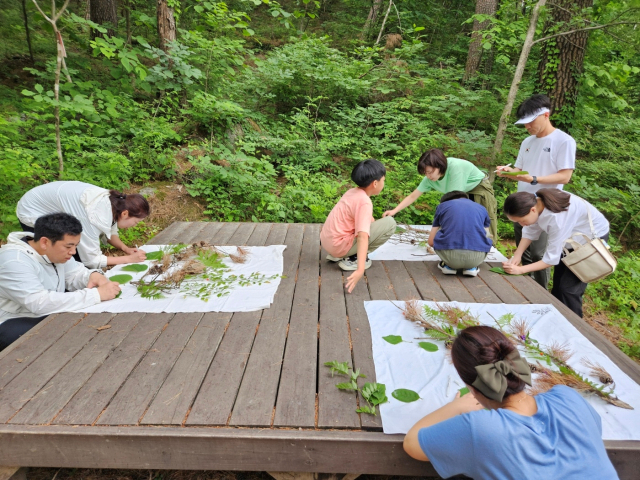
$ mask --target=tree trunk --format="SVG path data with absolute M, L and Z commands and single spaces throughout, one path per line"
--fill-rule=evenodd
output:
M 157 0 L 157 25 L 160 49 L 161 47 L 165 52 L 169 50 L 168 42 L 176 40 L 176 26 L 173 8 L 168 7 L 167 0 Z
M 116 0 L 90 0 L 89 12 L 90 14 L 90 20 L 100 25 L 106 25 L 107 31 L 105 35 L 111 37 L 115 35 L 115 30 L 118 24 L 116 5 Z M 97 31 L 93 30 L 91 32 L 91 38 L 94 39 L 101 34 Z
M 26 0 L 22 0 L 22 10 L 27 42 L 30 56 L 31 64 L 34 65 L 34 57 L 32 47 L 28 22 L 28 17 L 26 7 Z
M 529 54 L 532 46 L 539 15 L 539 9 L 546 4 L 546 0 L 538 0 L 532 11 L 530 22 L 521 53 L 511 85 L 506 104 L 504 108 L 500 119 L 492 154 L 492 164 L 501 150 L 502 144 L 508 121 L 524 71 Z M 492 172 L 490 176 L 492 182 L 496 174 Z
M 539 84 L 539 90 L 547 92 L 551 101 L 554 124 L 565 131 L 570 127 L 573 119 L 579 79 L 582 73 L 585 53 L 589 31 L 580 31 L 574 33 L 557 37 L 544 42 L 540 61 L 538 66 Z M 569 28 L 563 28 L 572 18 L 580 14 L 583 9 L 593 6 L 593 0 L 557 0 L 551 7 L 551 13 L 550 18 L 546 23 L 543 36 L 549 35 Z
M 490 22 L 488 21 L 480 22 L 474 19 L 473 26 L 473 30 L 469 47 L 468 54 L 463 81 L 466 82 L 476 75 L 481 62 L 482 52 L 482 31 L 487 28 Z M 475 13 L 495 16 L 498 6 L 498 0 L 476 0 L 476 6 Z
M 377 20 L 378 13 L 382 5 L 383 0 L 374 0 L 370 10 L 361 35 L 361 39 L 365 39 L 368 36 L 371 29 L 375 24 Z

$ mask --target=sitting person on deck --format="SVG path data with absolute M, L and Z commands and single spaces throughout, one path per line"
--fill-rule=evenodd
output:
M 15 232 L 8 235 L 8 243 L 0 248 L 0 351 L 5 348 L 33 327 L 48 315 L 56 312 L 75 311 L 115 298 L 120 290 L 119 284 L 108 280 L 101 272 L 87 269 L 83 264 L 75 261 L 73 257 L 81 237 L 82 225 L 75 217 L 65 213 L 54 213 L 38 218 L 35 223 L 34 232 Z
M 451 402 L 426 416 L 413 426 L 404 439 L 404 449 L 414 459 L 431 462 L 438 474 L 445 478 L 461 474 L 471 478 L 499 480 L 504 479 L 618 479 L 617 474 L 606 452 L 602 438 L 602 422 L 596 411 L 572 388 L 560 384 L 534 397 L 524 391 L 525 384 L 531 385 L 531 372 L 527 361 L 520 357 L 517 348 L 499 331 L 489 326 L 474 326 L 462 330 L 452 345 L 451 358 L 459 375 L 471 392 L 461 397 L 459 392 Z
M 453 191 L 442 196 L 434 216 L 433 225 L 429 235 L 428 242 L 442 261 L 438 265 L 439 269 L 446 275 L 455 275 L 458 269 L 463 269 L 463 275 L 470 276 L 476 276 L 479 271 L 478 267 L 485 259 L 492 246 L 492 242 L 489 236 L 490 221 L 486 208 L 470 200 L 465 192 L 459 191 Z
M 351 178 L 358 187 L 348 190 L 330 212 L 322 228 L 320 239 L 322 247 L 328 252 L 327 260 L 337 262 L 341 269 L 347 271 L 355 271 L 348 278 L 345 286 L 350 294 L 358 282 L 363 276 L 366 268 L 371 267 L 371 261 L 366 254 L 374 251 L 382 245 L 395 233 L 396 223 L 392 216 L 374 221 L 373 214 L 373 207 L 370 196 L 379 194 L 384 187 L 386 169 L 382 163 L 374 159 L 369 159 L 358 163 L 352 171 Z

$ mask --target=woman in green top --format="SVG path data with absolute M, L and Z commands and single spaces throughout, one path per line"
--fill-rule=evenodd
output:
M 497 240 L 497 204 L 492 186 L 485 174 L 469 161 L 461 159 L 445 157 L 442 151 L 438 149 L 431 149 L 421 156 L 418 163 L 418 172 L 425 177 L 414 192 L 409 195 L 394 209 L 384 212 L 383 217 L 393 216 L 416 201 L 422 194 L 430 190 L 435 190 L 444 194 L 453 191 L 462 191 L 468 193 L 470 199 L 486 208 L 491 222 L 490 231 L 495 244 Z

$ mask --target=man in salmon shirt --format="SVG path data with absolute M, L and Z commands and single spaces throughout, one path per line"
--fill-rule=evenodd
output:
M 379 194 L 384 187 L 386 169 L 382 163 L 374 159 L 369 159 L 358 163 L 352 171 L 351 178 L 358 187 L 347 191 L 332 210 L 323 226 L 320 237 L 322 246 L 329 254 L 326 259 L 337 263 L 341 269 L 347 271 L 355 271 L 348 278 L 345 286 L 350 294 L 364 274 L 365 270 L 371 266 L 371 261 L 366 254 L 374 251 L 382 245 L 394 234 L 396 227 L 396 221 L 390 216 L 374 221 L 373 215 L 373 207 L 370 196 Z

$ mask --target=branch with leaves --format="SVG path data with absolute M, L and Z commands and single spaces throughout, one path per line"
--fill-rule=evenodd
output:
M 365 383 L 361 389 L 357 386 L 357 379 L 361 377 L 366 379 L 366 375 L 360 373 L 360 369 L 353 370 L 349 367 L 348 362 L 339 362 L 334 360 L 329 362 L 325 362 L 324 365 L 330 368 L 332 376 L 336 374 L 348 377 L 349 381 L 336 384 L 336 387 L 341 390 L 352 391 L 359 391 L 362 397 L 367 403 L 367 405 L 361 405 L 356 410 L 357 413 L 364 413 L 376 415 L 376 409 L 375 407 L 388 401 L 386 394 L 386 386 L 380 383 L 370 382 Z

